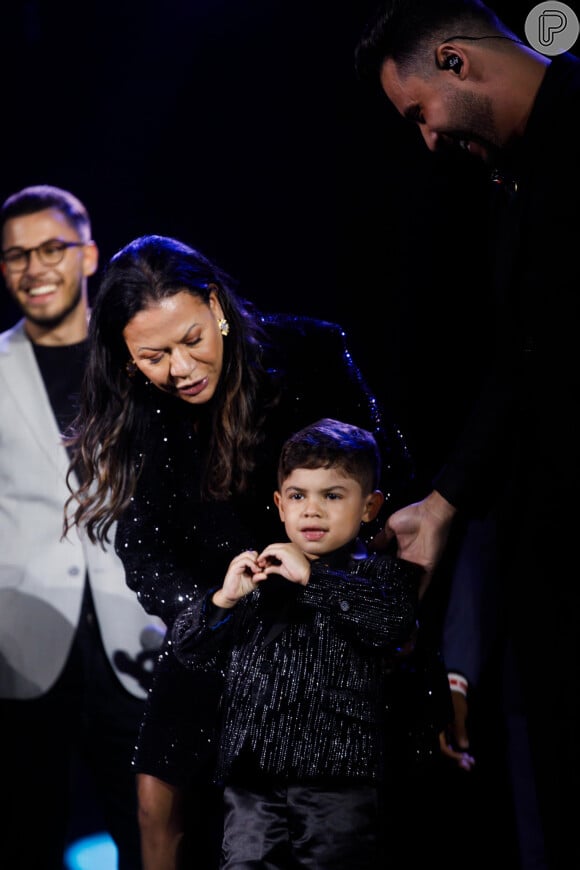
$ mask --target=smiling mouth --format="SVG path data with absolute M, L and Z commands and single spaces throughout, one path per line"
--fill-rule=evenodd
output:
M 46 295 L 56 292 L 57 288 L 55 284 L 49 284 L 36 287 L 29 288 L 27 291 L 27 296 L 34 297 Z

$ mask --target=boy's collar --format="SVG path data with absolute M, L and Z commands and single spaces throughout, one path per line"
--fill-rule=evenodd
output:
M 343 566 L 353 559 L 358 560 L 366 558 L 368 555 L 367 547 L 361 539 L 357 537 L 347 544 L 342 547 L 323 556 L 319 557 L 318 562 L 327 565 L 332 568 L 337 568 Z

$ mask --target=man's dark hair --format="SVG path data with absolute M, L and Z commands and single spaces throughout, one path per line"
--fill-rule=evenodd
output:
M 364 494 L 372 492 L 378 487 L 381 469 L 380 453 L 374 436 L 368 431 L 359 427 L 330 418 L 323 418 L 311 425 L 305 427 L 288 438 L 281 450 L 278 469 L 278 482 L 279 488 L 295 469 L 339 468 L 346 475 L 358 481 Z
M 0 236 L 6 222 L 13 218 L 36 213 L 43 210 L 53 208 L 62 213 L 72 228 L 77 232 L 80 239 L 86 242 L 91 239 L 91 228 L 90 219 L 86 208 L 78 198 L 68 191 L 61 188 L 49 185 L 37 185 L 27 187 L 9 196 L 0 208 Z
M 433 52 L 440 42 L 457 35 L 476 37 L 506 32 L 505 27 L 494 12 L 478 0 L 387 0 L 380 4 L 367 22 L 355 50 L 355 70 L 360 80 L 377 83 L 382 65 L 387 58 L 392 58 L 403 71 L 410 64 L 425 63 L 425 49 Z

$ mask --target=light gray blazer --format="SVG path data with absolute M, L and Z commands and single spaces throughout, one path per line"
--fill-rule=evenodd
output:
M 163 622 L 147 614 L 125 582 L 123 567 L 111 546 L 105 551 L 74 530 L 61 541 L 64 503 L 69 493 L 65 480 L 68 467 L 68 454 L 60 439 L 58 427 L 30 341 L 25 333 L 23 320 L 0 335 L 0 698 L 35 698 L 49 690 L 62 670 L 68 656 L 79 619 L 85 575 L 88 571 L 88 575 L 105 650 L 122 685 L 135 696 L 147 696 L 139 681 L 139 667 L 132 676 L 130 672 L 144 659 L 143 650 L 151 650 L 151 636 L 163 631 Z M 150 656 L 146 669 L 153 665 Z

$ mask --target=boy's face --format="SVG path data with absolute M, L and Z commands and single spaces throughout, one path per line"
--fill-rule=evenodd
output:
M 280 491 L 275 492 L 274 499 L 289 539 L 307 555 L 318 556 L 329 553 L 347 544 L 359 534 L 361 522 L 374 519 L 383 501 L 383 495 L 378 491 L 364 495 L 358 482 L 336 468 L 295 469 L 284 482 Z

